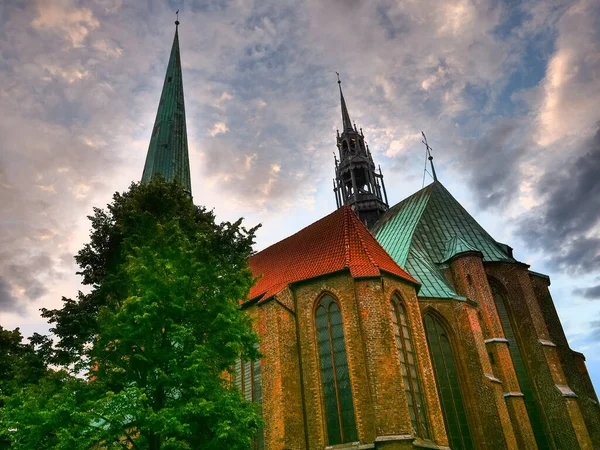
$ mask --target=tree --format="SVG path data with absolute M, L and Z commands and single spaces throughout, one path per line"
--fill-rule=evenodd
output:
M 6 427 L 1 426 L 3 421 L 4 402 L 23 387 L 37 383 L 48 374 L 47 363 L 51 350 L 51 341 L 46 337 L 36 333 L 30 338 L 29 343 L 23 342 L 23 338 L 18 327 L 14 330 L 7 330 L 0 326 L 0 449 L 9 448 L 10 442 Z
M 42 311 L 53 325 L 58 339 L 55 363 L 71 364 L 76 371 L 91 367 L 89 383 L 79 378 L 54 376 L 34 388 L 22 389 L 20 398 L 7 403 L 14 448 L 33 448 L 30 438 L 51 421 L 57 427 L 50 442 L 38 442 L 34 448 L 139 448 L 143 449 L 248 448 L 260 421 L 253 405 L 244 401 L 223 374 L 231 370 L 239 356 L 252 359 L 259 357 L 255 347 L 258 342 L 249 318 L 240 310 L 239 299 L 245 299 L 254 280 L 247 265 L 255 230 L 242 228 L 241 222 L 217 224 L 212 213 L 194 205 L 180 185 L 158 179 L 146 184 L 133 184 L 128 192 L 116 195 L 106 210 L 95 209 L 90 240 L 76 257 L 85 283 L 92 287 L 90 294 L 79 293 L 76 300 L 64 299 L 63 309 Z M 73 411 L 57 417 L 56 412 Z

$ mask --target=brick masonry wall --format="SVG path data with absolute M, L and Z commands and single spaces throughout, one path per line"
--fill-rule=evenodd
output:
M 506 291 L 507 308 L 515 321 L 514 331 L 526 366 L 531 379 L 536 400 L 541 406 L 542 419 L 551 445 L 556 449 L 593 449 L 592 443 L 576 399 L 564 397 L 556 385 L 566 385 L 567 381 L 555 346 L 543 344 L 551 340 L 544 317 L 536 299 L 526 265 L 518 263 L 486 263 L 486 271 L 488 276 L 496 280 Z
M 486 353 L 492 354 L 494 363 L 491 367 L 490 373 L 503 383 L 496 388 L 502 393 L 502 398 L 498 403 L 498 410 L 509 448 L 515 446 L 520 449 L 536 449 L 537 446 L 523 397 L 514 396 L 504 397 L 504 393 L 519 393 L 520 389 L 512 359 L 509 352 L 508 343 L 499 341 L 505 337 L 482 261 L 482 254 L 477 251 L 460 255 L 452 260 L 450 266 L 455 288 L 458 293 L 478 303 L 477 309 L 482 319 L 482 326 L 483 336 L 486 341 Z
M 263 415 L 265 423 L 266 449 L 324 449 L 327 444 L 318 351 L 316 337 L 315 308 L 322 295 L 326 293 L 335 297 L 341 310 L 358 435 L 362 444 L 375 444 L 375 448 L 396 449 L 414 448 L 410 420 L 390 314 L 390 301 L 395 292 L 401 296 L 408 314 L 418 361 L 432 440 L 442 448 L 447 448 L 447 439 L 415 290 L 411 285 L 388 275 L 375 279 L 353 279 L 347 271 L 290 286 L 273 299 L 247 309 L 256 318 L 255 325 L 261 339 L 263 398 Z
M 552 342 L 556 344 L 556 348 L 569 385 L 578 397 L 578 403 L 595 449 L 600 447 L 600 409 L 598 403 L 598 399 L 585 365 L 585 360 L 581 354 L 571 350 L 565 335 L 553 302 L 549 289 L 550 280 L 546 278 L 531 273 L 530 278 L 538 305 L 542 312 Z
M 461 391 L 467 414 L 471 434 L 475 447 L 479 449 L 492 449 L 515 448 L 514 434 L 507 439 L 505 433 L 508 416 L 502 395 L 501 385 L 492 381 L 485 375 L 491 373 L 491 367 L 485 346 L 477 308 L 473 305 L 464 301 L 452 300 L 421 299 L 419 303 L 423 315 L 429 313 L 434 314 L 445 326 L 452 346 L 454 359 L 459 373 Z

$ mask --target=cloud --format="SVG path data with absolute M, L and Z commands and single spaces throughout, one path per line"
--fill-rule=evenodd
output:
M 222 134 L 228 132 L 229 130 L 227 126 L 224 122 L 216 122 L 213 126 L 211 130 L 209 130 L 210 137 L 214 137 L 218 135 L 218 134 Z
M 558 36 L 556 42 L 556 50 L 549 61 L 546 76 L 542 83 L 543 95 L 538 116 L 539 126 L 537 137 L 538 144 L 546 146 L 566 137 L 575 137 L 594 126 L 599 117 L 593 113 L 597 108 L 596 99 L 600 97 L 600 85 L 597 81 L 597 75 L 600 65 L 600 34 L 598 30 L 600 11 L 599 3 L 592 0 L 573 1 L 570 6 L 560 18 L 557 24 Z
M 574 273 L 588 273 L 597 271 L 600 264 L 600 176 L 600 127 L 593 137 L 584 144 L 581 156 L 564 160 L 562 166 L 555 171 L 545 173 L 536 187 L 537 194 L 543 198 L 543 203 L 524 215 L 519 224 L 517 234 L 533 249 L 544 250 L 546 259 L 551 267 Z
M 38 16 L 30 23 L 35 30 L 56 32 L 69 41 L 73 47 L 82 47 L 90 31 L 97 29 L 100 25 L 99 21 L 95 18 L 91 10 L 87 8 L 76 8 L 70 7 L 67 2 L 56 2 L 38 1 Z
M 17 299 L 12 295 L 10 291 L 11 289 L 9 284 L 0 276 L 0 311 L 11 311 L 16 309 L 17 305 Z
M 526 121 L 519 117 L 507 118 L 499 117 L 483 127 L 480 135 L 474 138 L 463 141 L 462 151 L 458 156 L 458 161 L 460 165 L 460 171 L 467 174 L 478 204 L 482 208 L 504 208 L 506 204 L 519 195 L 519 187 L 522 178 L 521 163 L 526 157 L 533 143 L 527 139 Z
M 590 322 L 590 328 L 591 332 L 589 334 L 588 341 L 591 342 L 595 343 L 595 344 L 600 341 L 600 320 L 594 320 Z
M 599 300 L 600 298 L 600 285 L 590 287 L 586 288 L 578 288 L 573 290 L 573 294 L 577 295 L 590 300 Z

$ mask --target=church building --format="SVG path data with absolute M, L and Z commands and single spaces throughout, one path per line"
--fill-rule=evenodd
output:
M 582 354 L 570 349 L 549 291 L 550 279 L 515 259 L 510 246 L 493 239 L 437 180 L 390 208 L 381 169 L 377 170 L 361 129 L 352 123 L 339 79 L 342 127 L 336 138 L 339 158 L 335 160 L 334 197 L 338 208 L 309 226 L 252 256 L 248 263 L 257 281 L 241 308 L 253 317 L 263 359 L 237 364 L 235 380 L 247 399 L 258 402 L 265 424 L 254 443 L 256 450 L 390 449 L 600 449 L 600 408 Z M 176 32 L 142 178 L 147 182 L 156 174 L 181 183 L 191 195 L 191 189 L 179 41 Z

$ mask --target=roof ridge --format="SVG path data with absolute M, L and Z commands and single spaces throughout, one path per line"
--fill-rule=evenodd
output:
M 301 233 L 305 230 L 311 227 L 317 223 L 322 221 L 326 219 L 330 216 L 337 213 L 338 210 L 336 210 L 319 219 L 314 222 L 307 225 L 302 228 L 294 233 L 266 247 L 265 248 L 254 253 L 251 257 L 267 251 L 271 249 L 276 246 L 279 246 L 291 240 L 297 235 Z
M 448 195 L 458 206 L 462 213 L 466 215 L 478 228 L 480 232 L 482 232 L 484 238 L 488 238 L 491 242 L 501 254 L 505 256 L 511 260 L 516 260 L 505 253 L 504 249 L 498 245 L 498 241 L 492 236 L 490 234 L 475 218 L 452 194 L 441 182 L 437 182 L 445 195 Z
M 381 269 L 381 267 L 376 263 L 374 259 L 371 255 L 367 245 L 358 229 L 356 229 L 356 235 L 357 235 L 362 248 L 366 255 L 368 259 L 376 268 Z M 354 216 L 353 224 L 356 228 L 356 222 L 359 221 L 358 217 L 353 212 Z M 369 234 L 370 234 L 369 230 L 368 230 L 361 221 L 359 227 L 362 225 L 366 230 Z M 375 242 L 377 242 L 376 239 Z

